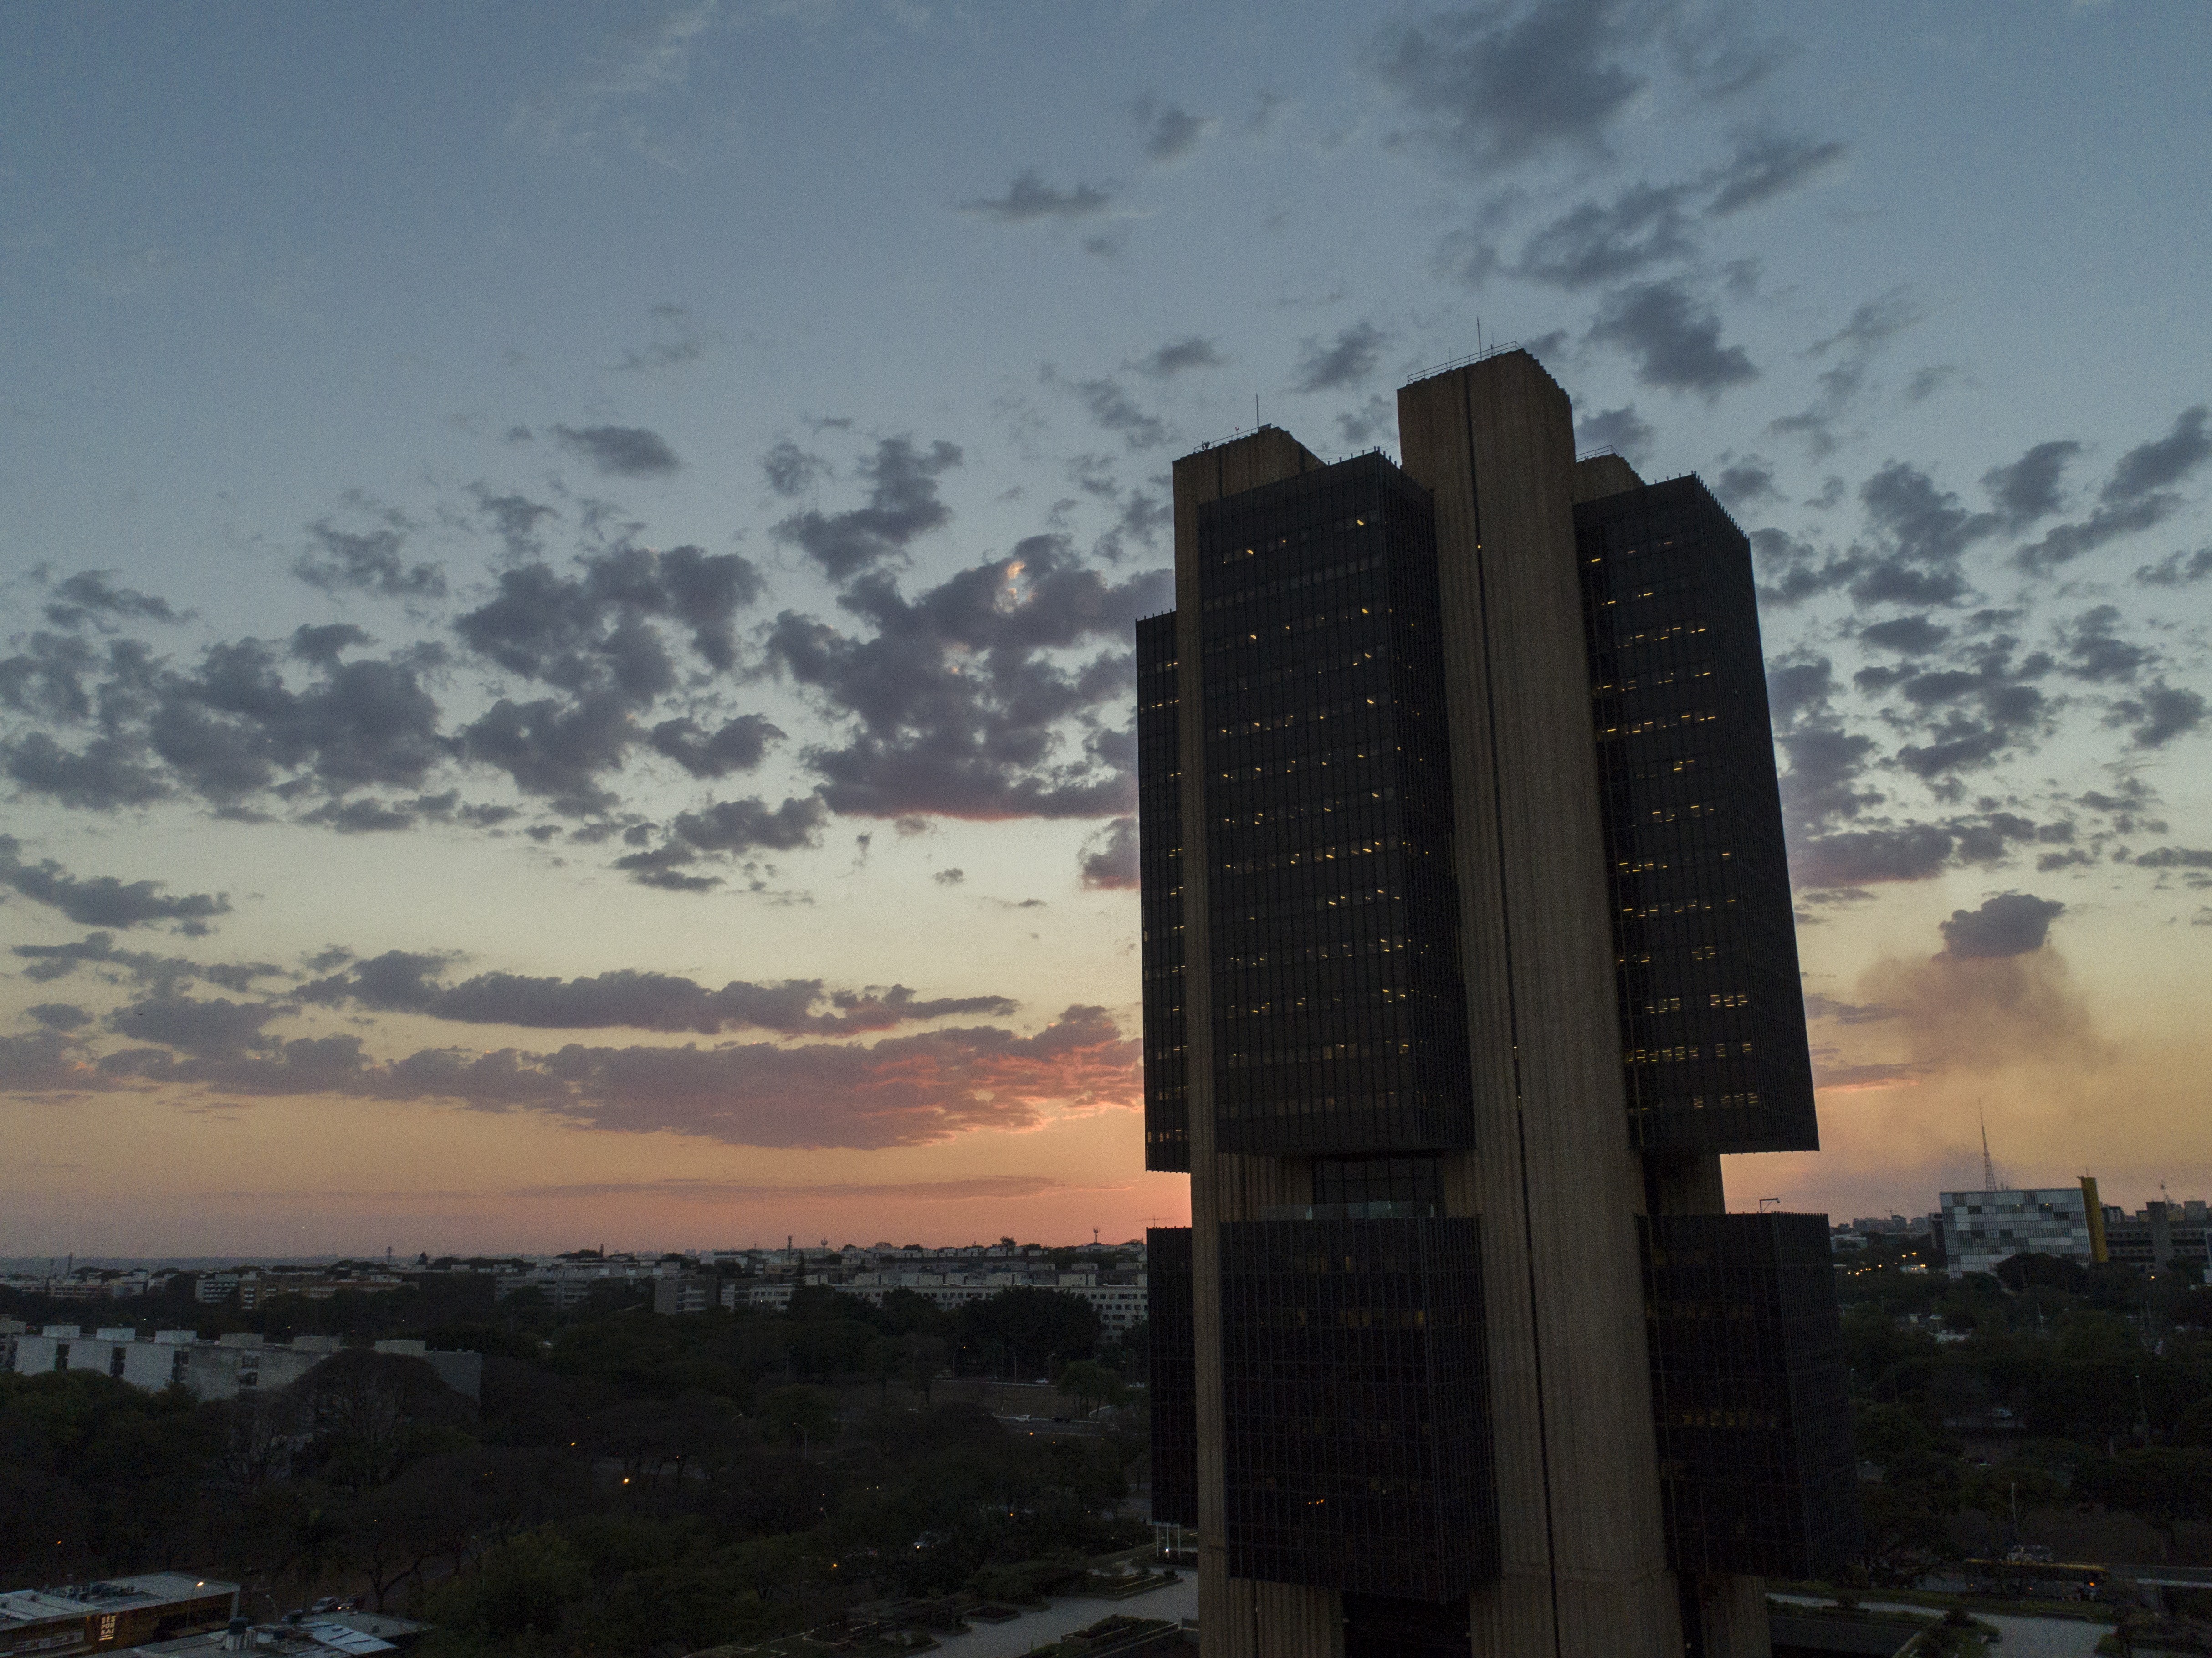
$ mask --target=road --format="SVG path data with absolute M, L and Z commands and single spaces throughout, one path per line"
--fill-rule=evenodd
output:
M 2020 1617 L 1978 1612 L 1972 1615 L 1998 1630 L 2002 1637 L 2000 1648 L 2004 1658 L 2085 1658 L 2094 1653 L 2098 1641 L 2110 1631 L 2110 1625 L 2059 1619 Z M 1870 1611 L 1894 1611 L 1928 1614 L 1931 1609 L 1919 1606 L 1867 1600 L 1862 1604 Z M 1816 1597 L 1776 1594 L 1776 1600 L 1808 1606 L 1829 1605 L 1833 1602 Z
M 1012 1622 L 1000 1625 L 975 1625 L 970 1634 L 942 1638 L 941 1649 L 947 1658 L 1022 1658 L 1036 1648 L 1116 1612 L 1141 1619 L 1177 1620 L 1197 1616 L 1197 1580 L 1194 1573 L 1186 1572 L 1180 1581 L 1125 1600 L 1112 1600 L 1083 1596 L 1055 1600 L 1045 1610 L 1028 1612 Z

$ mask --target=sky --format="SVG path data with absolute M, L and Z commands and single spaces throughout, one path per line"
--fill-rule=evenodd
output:
M 2212 1191 L 2208 603 L 2212 597 L 2212 331 L 2206 331 L 2212 14 L 2199 1 L 1736 6 L 1710 0 L 1513 0 L 1471 7 L 832 1 L 179 9 L 52 0 L 0 9 L 0 1254 L 444 1251 L 1116 1238 L 1188 1215 L 1187 1181 L 1141 1171 L 1130 623 L 1170 604 L 1169 462 L 1266 420 L 1329 457 L 1395 446 L 1395 388 L 1427 368 L 1508 340 L 1532 349 L 1573 398 L 1579 444 L 1709 483 L 1753 538 L 1821 1104 L 1822 1152 L 1729 1159 L 1732 1205 L 1912 1214 L 1980 1176 L 1980 1122 L 2011 1181 L 2100 1180 L 2110 1202 Z

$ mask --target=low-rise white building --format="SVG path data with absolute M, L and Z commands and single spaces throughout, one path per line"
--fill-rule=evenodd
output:
M 100 1327 L 88 1334 L 80 1326 L 52 1325 L 35 1334 L 14 1335 L 11 1370 L 21 1375 L 71 1370 L 95 1370 L 149 1392 L 181 1384 L 202 1400 L 222 1400 L 274 1392 L 297 1381 L 342 1348 L 337 1337 L 300 1335 L 289 1343 L 269 1343 L 259 1334 L 239 1333 L 205 1342 L 194 1331 L 159 1331 L 144 1339 L 133 1327 Z M 424 1358 L 447 1386 L 472 1400 L 480 1396 L 483 1359 L 478 1353 L 428 1351 L 422 1340 L 390 1339 L 375 1342 L 374 1351 Z

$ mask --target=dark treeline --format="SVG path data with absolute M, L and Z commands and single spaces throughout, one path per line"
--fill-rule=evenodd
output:
M 2033 1538 L 2039 1514 L 2131 1514 L 2160 1535 L 2164 1552 L 2180 1550 L 2183 1529 L 2212 1521 L 2212 1291 L 2188 1283 L 2179 1270 L 2150 1279 L 2123 1264 L 2088 1266 L 2039 1254 L 2014 1257 L 1996 1276 L 1917 1272 L 1911 1250 L 1887 1242 L 1839 1278 L 1862 1469 L 1880 1475 L 1861 1485 L 1868 1533 L 1865 1574 L 1875 1584 L 1903 1585 L 1960 1558 L 1977 1539 L 1992 1552 Z
M 894 1293 L 881 1309 L 823 1288 L 805 1288 L 786 1312 L 654 1316 L 639 1306 L 594 1306 L 557 1318 L 526 1295 L 500 1303 L 496 1324 L 440 1327 L 394 1324 L 392 1297 L 377 1297 L 368 1335 L 407 1334 L 485 1356 L 481 1405 L 447 1390 L 423 1360 L 349 1346 L 289 1388 L 259 1398 L 203 1403 L 180 1389 L 149 1394 L 92 1371 L 0 1376 L 0 1588 L 184 1566 L 242 1582 L 252 1615 L 266 1619 L 320 1593 L 356 1594 L 436 1622 L 430 1655 L 671 1653 L 810 1625 L 854 1600 L 886 1594 L 1000 1594 L 1147 1533 L 1112 1512 L 1146 1441 L 1140 1413 L 1119 1413 L 1093 1434 L 1058 1440 L 1007 1432 L 981 1406 L 944 1397 L 945 1373 L 1062 1377 L 1073 1416 L 1141 1371 L 1144 1331 L 1104 1346 L 1087 1303 L 1049 1290 L 1012 1290 L 948 1315 L 912 1294 Z M 64 1303 L 52 1321 L 108 1319 L 122 1309 Z M 285 1308 L 259 1309 L 247 1327 L 280 1333 Z M 2 1312 L 46 1322 L 50 1310 L 19 1299 Z M 219 1328 L 204 1309 L 170 1327 Z

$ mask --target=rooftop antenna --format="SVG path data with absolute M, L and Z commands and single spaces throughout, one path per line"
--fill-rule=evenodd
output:
M 1261 424 L 1261 402 L 1260 396 L 1255 391 L 1255 430 L 1258 429 Z
M 1980 1121 L 1984 1184 L 1984 1193 L 1996 1193 L 1999 1187 L 1990 1150 L 1986 1129 L 1985 1115 L 1983 1112 L 1981 1101 L 1978 1098 L 1978 1118 Z

